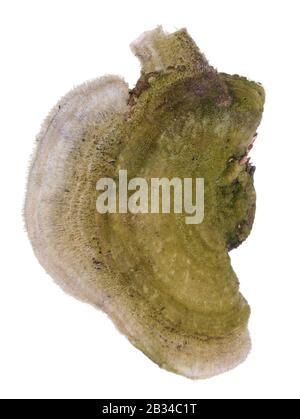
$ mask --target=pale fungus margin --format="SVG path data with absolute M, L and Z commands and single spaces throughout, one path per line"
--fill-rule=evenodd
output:
M 247 157 L 263 113 L 264 93 L 262 86 L 243 77 L 219 73 L 210 66 L 185 29 L 168 35 L 159 27 L 140 36 L 131 46 L 133 52 L 140 59 L 142 67 L 141 76 L 134 89 L 130 90 L 125 82 L 117 76 L 106 76 L 83 84 L 64 96 L 53 109 L 41 128 L 29 173 L 24 213 L 29 238 L 39 262 L 63 289 L 74 296 L 104 310 L 123 334 L 138 348 L 161 367 L 191 378 L 207 378 L 233 368 L 245 359 L 250 349 L 250 341 L 247 326 L 250 310 L 246 301 L 239 292 L 239 285 L 227 252 L 241 243 L 250 234 L 255 212 L 254 168 Z M 121 169 L 127 169 L 129 177 L 200 177 L 205 179 L 205 214 L 202 224 L 186 226 L 183 214 L 100 214 L 96 211 L 97 181 L 104 176 L 116 179 Z

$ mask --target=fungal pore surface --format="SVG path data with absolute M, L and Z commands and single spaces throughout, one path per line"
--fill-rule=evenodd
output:
M 232 268 L 228 252 L 239 245 L 250 234 L 255 212 L 254 168 L 247 157 L 263 113 L 264 93 L 262 86 L 243 77 L 218 72 L 211 67 L 184 28 L 169 35 L 160 27 L 141 35 L 130 47 L 141 63 L 141 75 L 133 90 L 118 76 L 106 76 L 83 84 L 65 95 L 52 110 L 42 126 L 30 168 L 24 212 L 27 231 L 35 253 L 42 266 L 66 292 L 105 311 L 120 331 L 138 348 L 161 367 L 191 378 L 207 378 L 233 368 L 245 359 L 250 349 L 250 341 L 247 326 L 250 310 L 247 302 L 239 291 L 239 282 Z M 152 179 L 204 179 L 203 219 L 198 223 L 187 223 L 184 211 L 152 212 L 138 205 L 142 195 L 136 201 L 137 211 L 98 211 L 99 179 L 111 179 L 120 190 L 119 171 L 126 171 L 128 179 L 144 179 L 149 186 Z M 107 196 L 115 204 L 120 198 Z M 128 197 L 137 192 L 128 188 Z

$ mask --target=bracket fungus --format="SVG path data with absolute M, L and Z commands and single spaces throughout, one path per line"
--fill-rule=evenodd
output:
M 106 76 L 83 84 L 65 95 L 52 110 L 42 126 L 29 174 L 24 212 L 27 231 L 35 253 L 40 263 L 61 287 L 70 294 L 105 311 L 124 335 L 159 366 L 190 378 L 206 378 L 229 370 L 244 360 L 251 348 L 247 326 L 250 310 L 246 301 L 239 292 L 239 282 L 231 266 L 228 251 L 240 244 L 250 234 L 255 212 L 254 168 L 247 157 L 263 113 L 264 93 L 262 86 L 243 77 L 217 72 L 207 61 L 185 29 L 167 35 L 160 27 L 141 35 L 130 47 L 141 63 L 141 76 L 132 90 L 118 76 Z M 100 214 L 95 208 L 99 193 L 96 186 L 100 178 L 112 178 L 118 183 L 119 170 L 127 170 L 128 178 L 204 178 L 204 217 L 202 223 L 186 224 L 184 213 L 132 213 L 124 211 Z

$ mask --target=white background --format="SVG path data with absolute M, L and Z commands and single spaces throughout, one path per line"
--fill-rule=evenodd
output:
M 299 41 L 300 37 L 298 1 L 166 0 L 155 1 L 29 0 L 0 0 L 0 49 L 1 181 L 0 342 L 0 397 L 107 397 L 272 398 L 300 396 L 300 338 L 299 211 L 300 133 Z M 139 76 L 139 63 L 129 50 L 129 43 L 145 30 L 154 29 L 160 23 L 170 32 L 185 26 L 210 61 L 220 71 L 241 74 L 264 84 L 267 96 L 263 121 L 259 129 L 259 136 L 251 155 L 256 167 L 255 180 L 258 197 L 256 221 L 251 236 L 239 249 L 232 252 L 233 266 L 241 281 L 241 290 L 253 307 L 250 323 L 253 349 L 246 362 L 226 374 L 203 381 L 192 381 L 160 369 L 135 348 L 118 332 L 105 314 L 64 294 L 44 271 L 35 258 L 25 233 L 21 216 L 29 157 L 41 122 L 58 99 L 76 84 L 107 73 L 122 74 L 132 87 Z

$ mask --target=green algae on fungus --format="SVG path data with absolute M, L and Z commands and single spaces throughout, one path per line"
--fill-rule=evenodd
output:
M 264 92 L 262 86 L 243 77 L 227 75 L 213 69 L 185 30 L 166 35 L 160 27 L 141 36 L 130 46 L 142 64 L 141 77 L 131 91 L 123 80 L 115 76 L 106 76 L 79 86 L 63 97 L 52 110 L 42 127 L 30 171 L 25 206 L 25 219 L 29 237 L 37 257 L 46 270 L 65 291 L 104 310 L 131 342 L 161 367 L 191 378 L 206 378 L 233 368 L 245 359 L 250 349 L 250 341 L 247 326 L 250 310 L 246 301 L 239 292 L 239 282 L 231 266 L 228 251 L 241 243 L 250 234 L 255 212 L 255 192 L 253 184 L 253 168 L 246 156 L 253 143 L 263 110 Z M 117 178 L 120 169 L 127 169 L 128 177 L 205 178 L 205 214 L 202 224 L 186 225 L 184 214 L 100 214 L 96 211 L 97 181 L 103 177 Z

